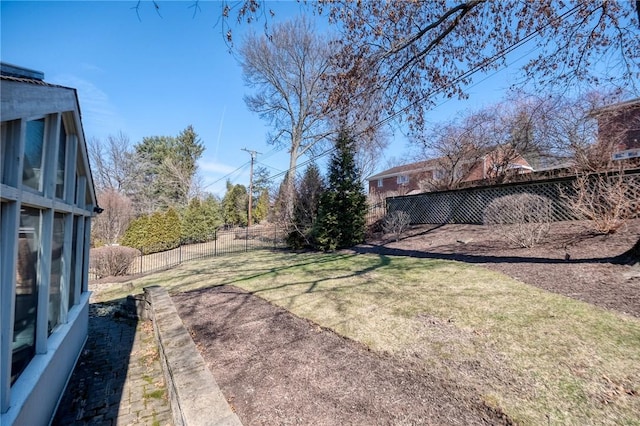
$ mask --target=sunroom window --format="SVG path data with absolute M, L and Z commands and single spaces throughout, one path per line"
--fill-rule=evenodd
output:
M 45 118 L 35 120 L 27 121 L 26 126 L 25 145 L 23 171 L 22 175 L 23 185 L 38 191 L 41 191 L 41 185 L 42 165 L 44 145 L 45 125 Z
M 40 242 L 41 211 L 36 208 L 23 207 L 20 216 L 20 221 L 18 245 L 18 255 L 16 273 L 15 304 L 14 327 L 12 346 L 11 382 L 13 383 L 24 369 L 35 354 L 35 344 L 37 309 L 38 267 L 38 250 Z
M 50 276 L 48 326 L 48 334 L 50 334 L 60 322 L 61 305 L 62 301 L 61 287 L 63 264 L 62 253 L 63 255 L 64 229 L 64 214 L 56 212 L 54 216 L 51 261 L 51 272 Z
M 56 170 L 56 185 L 55 194 L 56 198 L 62 199 L 64 196 L 64 175 L 66 159 L 66 134 L 64 124 L 65 123 L 61 122 L 59 139 L 58 142 L 58 150 Z

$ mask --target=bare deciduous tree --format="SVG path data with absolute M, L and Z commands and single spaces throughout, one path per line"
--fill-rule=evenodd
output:
M 390 135 L 386 127 L 380 126 L 377 121 L 379 114 L 372 112 L 363 116 L 353 117 L 350 123 L 345 124 L 349 127 L 354 135 L 358 135 L 356 142 L 356 155 L 355 160 L 359 171 L 363 179 L 369 176 L 375 172 L 379 165 L 379 161 L 384 150 L 388 147 L 390 139 Z M 372 111 L 376 106 L 371 106 L 362 109 L 366 111 Z M 336 128 L 340 128 L 339 124 Z
M 384 107 L 391 114 L 402 113 L 416 134 L 424 129 L 426 112 L 441 97 L 466 97 L 465 87 L 469 85 L 477 71 L 491 71 L 505 65 L 505 55 L 526 41 L 537 46 L 537 54 L 522 69 L 523 80 L 545 86 L 553 84 L 564 86 L 580 81 L 592 83 L 616 83 L 620 86 L 636 87 L 639 77 L 640 33 L 634 1 L 595 2 L 588 0 L 574 0 L 563 2 L 540 0 L 533 2 L 514 0 L 491 1 L 471 0 L 457 2 L 427 1 L 352 2 L 347 0 L 319 1 L 319 7 L 342 28 L 342 49 L 339 53 L 343 63 L 351 65 L 339 78 L 357 82 L 357 87 L 370 91 L 381 90 L 386 94 Z M 604 62 L 608 65 L 603 72 L 593 64 Z M 342 83 L 340 89 L 349 88 L 349 83 Z
M 92 237 L 94 245 L 106 245 L 117 244 L 120 240 L 134 216 L 134 212 L 131 200 L 126 196 L 112 188 L 107 188 L 99 192 L 97 197 L 99 205 L 105 210 L 101 214 L 96 216 L 92 223 Z
M 496 123 L 493 115 L 482 111 L 454 119 L 450 122 L 434 126 L 429 133 L 415 139 L 415 143 L 420 145 L 426 158 L 433 158 L 435 163 L 432 175 L 425 178 L 421 183 L 421 187 L 426 190 L 450 189 L 458 186 L 461 181 L 465 179 L 475 164 L 479 162 L 490 144 L 495 139 L 491 133 L 495 133 L 493 127 Z
M 175 158 L 167 157 L 163 160 L 162 166 L 167 172 L 166 182 L 175 188 L 175 192 L 177 205 L 184 206 L 188 205 L 189 201 L 194 198 L 203 198 L 203 180 L 198 170 L 189 170 L 182 167 Z
M 91 160 L 94 182 L 98 190 L 106 190 L 110 189 L 125 192 L 129 190 L 131 185 L 134 174 L 133 170 L 135 167 L 134 153 L 130 144 L 129 137 L 120 131 L 117 135 L 109 135 L 104 142 L 98 139 L 93 138 L 89 141 L 88 148 Z
M 319 143 L 325 140 L 332 132 L 327 125 L 328 114 L 325 110 L 326 100 L 323 77 L 330 67 L 330 53 L 328 41 L 316 35 L 312 25 L 307 19 L 299 18 L 293 21 L 275 25 L 272 33 L 269 37 L 252 35 L 247 38 L 240 49 L 241 63 L 246 84 L 257 93 L 244 97 L 250 110 L 254 111 L 273 126 L 275 132 L 269 136 L 269 143 L 288 146 L 289 150 L 289 170 L 294 172 L 300 157 L 310 152 Z M 287 211 L 291 211 L 294 184 L 293 179 L 294 173 L 287 173 L 285 185 Z
M 536 122 L 535 134 L 539 144 L 548 159 L 556 159 L 578 172 L 596 172 L 612 168 L 611 157 L 614 148 L 623 133 L 621 129 L 611 129 L 606 138 L 599 140 L 599 126 L 606 121 L 606 117 L 597 118 L 597 111 L 607 105 L 618 102 L 621 96 L 620 92 L 604 93 L 592 91 L 572 98 L 560 95 L 542 97 L 527 95 L 534 102 L 539 104 L 540 118 Z
M 559 166 L 578 172 L 593 172 L 613 169 L 612 154 L 620 145 L 629 127 L 638 126 L 631 120 L 615 120 L 615 114 L 609 114 L 604 106 L 616 102 L 619 98 L 619 93 L 604 94 L 592 92 L 573 98 L 560 95 L 540 96 L 517 92 L 512 94 L 504 101 L 443 123 L 429 124 L 429 131 L 422 136 L 414 138 L 414 144 L 421 149 L 425 158 L 435 158 L 436 167 L 439 171 L 437 179 L 427 179 L 421 183 L 425 190 L 456 188 L 462 180 L 477 179 L 490 179 L 496 182 L 504 182 L 520 172 L 528 172 L 524 159 L 535 170 Z M 606 131 L 598 131 L 605 125 Z

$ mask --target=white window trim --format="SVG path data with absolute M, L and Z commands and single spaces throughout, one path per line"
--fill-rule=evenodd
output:
M 410 179 L 408 175 L 398 175 L 397 178 L 397 184 L 400 185 L 408 184 Z

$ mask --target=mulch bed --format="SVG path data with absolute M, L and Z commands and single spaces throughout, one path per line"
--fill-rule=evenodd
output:
M 433 424 L 510 424 L 509 418 L 483 404 L 476 390 L 464 383 L 456 383 L 447 379 L 446 372 L 427 371 L 418 361 L 371 352 L 364 346 L 335 334 L 237 288 L 226 286 L 178 294 L 172 297 L 180 315 L 224 393 L 244 424 L 258 425 Z M 640 274 L 637 268 L 615 263 L 616 256 L 631 248 L 640 234 L 640 220 L 634 220 L 616 234 L 605 236 L 591 233 L 584 222 L 553 223 L 550 236 L 544 243 L 532 248 L 516 248 L 487 227 L 471 225 L 418 226 L 412 229 L 399 241 L 375 239 L 354 249 L 358 252 L 457 260 L 472 263 L 502 272 L 523 282 L 605 308 L 640 317 Z
M 401 361 L 391 356 L 372 352 L 362 345 L 315 325 L 242 290 L 227 286 L 178 294 L 172 297 L 178 311 L 223 392 L 245 425 L 384 425 L 388 424 L 465 425 L 510 424 L 505 416 L 484 405 L 474 390 L 460 383 L 455 383 L 429 372 L 417 362 Z

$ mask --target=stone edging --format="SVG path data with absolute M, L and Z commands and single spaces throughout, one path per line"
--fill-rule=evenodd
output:
M 153 323 L 155 336 L 157 341 L 175 425 L 180 426 L 199 425 L 242 426 L 240 420 L 230 407 L 181 320 L 173 303 L 166 290 L 160 286 L 144 287 L 149 317 Z

